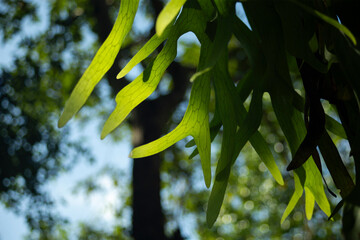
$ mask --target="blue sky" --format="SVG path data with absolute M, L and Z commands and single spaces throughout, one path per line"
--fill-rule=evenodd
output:
M 110 226 L 114 224 L 114 217 L 111 213 L 115 212 L 115 208 L 120 204 L 118 197 L 122 190 L 113 186 L 110 178 L 105 176 L 100 177 L 98 181 L 105 191 L 91 195 L 88 197 L 80 192 L 79 194 L 72 193 L 77 183 L 89 176 L 96 174 L 98 170 L 106 166 L 114 166 L 128 173 L 131 172 L 131 160 L 127 157 L 130 150 L 130 139 L 126 138 L 122 141 L 117 143 L 112 142 L 111 139 L 100 140 L 98 133 L 98 123 L 94 121 L 81 127 L 75 122 L 70 123 L 70 126 L 73 139 L 84 139 L 84 145 L 92 150 L 92 154 L 97 161 L 93 164 L 89 165 L 86 159 L 81 159 L 79 164 L 77 164 L 73 170 L 68 173 L 60 174 L 60 176 L 54 180 L 49 182 L 46 187 L 57 203 L 57 211 L 63 216 L 69 218 L 71 222 L 75 224 L 80 221 L 96 222 L 103 226 Z M 27 227 L 22 217 L 17 216 L 0 205 L 0 239 L 21 239 L 27 231 Z M 121 179 L 126 183 L 129 183 L 129 175 L 125 179 Z M 65 200 L 66 204 L 62 204 Z

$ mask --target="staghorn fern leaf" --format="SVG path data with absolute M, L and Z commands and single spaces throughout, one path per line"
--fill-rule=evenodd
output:
M 132 23 L 133 23 L 138 6 L 139 0 L 123 0 L 121 3 L 119 12 L 113 28 L 105 41 L 96 54 L 93 60 L 75 87 L 70 97 L 65 106 L 65 108 L 59 120 L 58 125 L 59 127 L 63 127 L 80 109 L 84 105 L 94 88 L 104 75 L 111 67 L 119 51 L 126 34 L 131 30 Z
M 290 148 L 293 158 L 289 169 L 294 169 L 295 190 L 281 218 L 282 223 L 292 211 L 305 191 L 305 211 L 307 219 L 311 219 L 314 211 L 315 201 L 327 216 L 331 214 L 329 201 L 326 197 L 321 174 L 312 157 L 314 150 L 318 147 L 331 174 L 345 201 L 354 201 L 354 197 L 349 197 L 356 187 L 341 159 L 335 145 L 325 129 L 344 139 L 348 139 L 351 146 L 358 146 L 360 129 L 353 119 L 359 119 L 359 53 L 354 35 L 343 25 L 323 13 L 296 0 L 286 2 L 276 1 L 244 1 L 243 5 L 251 26 L 251 31 L 235 14 L 235 0 L 170 0 L 157 18 L 156 25 L 156 32 L 119 73 L 117 78 L 122 78 L 135 66 L 146 58 L 164 42 L 162 50 L 138 77 L 119 92 L 116 97 L 116 107 L 107 120 L 100 136 L 104 138 L 123 122 L 130 112 L 154 92 L 166 70 L 175 59 L 177 54 L 177 41 L 183 34 L 192 31 L 201 43 L 200 58 L 196 72 L 189 80 L 193 82 L 188 106 L 182 120 L 177 127 L 159 139 L 133 149 L 130 155 L 133 158 L 140 158 L 159 153 L 187 136 L 195 138 L 185 146 L 197 146 L 189 158 L 199 154 L 206 186 L 211 187 L 211 143 L 219 132 L 223 133 L 220 157 L 217 163 L 214 182 L 210 195 L 207 211 L 207 225 L 212 226 L 218 217 L 225 195 L 232 167 L 245 144 L 250 143 L 277 182 L 283 186 L 284 181 L 270 149 L 265 140 L 258 130 L 262 123 L 263 107 L 263 94 L 268 91 L 277 120 Z M 99 50 L 72 93 L 59 120 L 58 126 L 63 127 L 84 104 L 96 85 L 112 65 L 126 35 L 130 31 L 138 6 L 139 0 L 122 0 L 119 13 L 111 33 Z M 245 78 L 233 80 L 229 73 L 229 45 L 234 35 L 247 55 L 250 67 Z M 306 84 L 307 79 L 303 79 L 304 63 L 317 73 L 316 83 L 309 87 L 305 86 L 306 99 L 311 98 L 309 126 L 306 126 L 307 110 L 304 98 L 295 91 L 293 85 L 295 77 L 289 75 L 295 72 L 300 76 L 298 80 Z M 340 112 L 341 123 L 323 112 L 320 99 L 326 95 Z M 216 105 L 214 117 L 209 125 L 209 106 L 212 81 L 215 94 Z M 331 51 L 337 61 L 328 63 L 324 54 Z M 245 110 L 244 103 L 252 93 L 249 111 Z M 359 158 L 359 151 L 353 148 L 355 160 Z M 319 21 L 328 23 L 316 30 Z M 334 39 L 323 39 L 334 35 Z M 343 34 L 350 38 L 351 44 Z

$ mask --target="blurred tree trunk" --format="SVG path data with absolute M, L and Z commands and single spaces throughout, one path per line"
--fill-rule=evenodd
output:
M 132 180 L 133 195 L 132 196 L 132 207 L 133 211 L 132 220 L 132 235 L 136 240 L 147 239 L 157 239 L 161 240 L 165 239 L 164 230 L 164 215 L 162 211 L 160 195 L 160 168 L 162 160 L 159 154 L 158 154 L 144 158 L 134 159 L 133 163 Z M 149 104 L 145 104 L 149 106 L 141 107 L 134 115 L 132 126 L 133 142 L 132 141 L 134 147 L 139 146 L 157 138 L 160 137 L 161 127 L 156 122 L 156 116 L 151 112 L 155 112 L 157 109 Z M 150 113 L 145 115 L 142 110 L 148 111 Z
M 133 227 L 133 235 L 136 240 L 149 239 L 165 239 L 164 230 L 164 216 L 162 211 L 160 195 L 161 186 L 160 177 L 160 171 L 162 160 L 162 155 L 157 154 L 146 158 L 135 159 L 133 163 L 133 177 L 132 181 L 133 187 L 133 217 L 132 221 Z M 173 78 L 174 86 L 172 91 L 168 94 L 151 101 L 147 101 L 142 104 L 134 111 L 132 124 L 133 142 L 134 147 L 147 143 L 161 137 L 167 128 L 167 124 L 170 120 L 172 114 L 183 98 L 186 90 L 187 82 L 185 72 L 179 65 L 175 63 L 168 69 Z
M 162 157 L 158 154 L 147 158 L 136 159 L 133 161 L 132 182 L 133 193 L 132 196 L 132 207 L 133 211 L 132 222 L 132 234 L 135 240 L 147 240 L 152 239 L 161 240 L 166 239 L 164 231 L 165 218 L 162 209 L 160 195 L 161 186 L 160 177 L 160 172 Z M 173 86 L 170 93 L 153 100 L 148 100 L 138 106 L 133 112 L 130 123 L 132 129 L 133 139 L 132 143 L 134 147 L 147 143 L 160 137 L 164 133 L 173 113 L 179 104 L 183 100 L 187 87 L 187 76 L 188 70 L 181 67 L 178 63 L 174 62 L 168 70 L 173 79 Z M 95 32 L 97 33 L 100 41 L 103 42 L 111 30 L 113 23 L 109 15 L 109 7 L 104 0 L 91 0 L 94 7 L 94 15 L 97 21 Z M 119 59 L 119 55 L 114 65 L 107 74 L 109 84 L 112 88 L 114 96 L 127 84 L 124 80 L 119 81 L 115 78 L 120 69 L 117 63 Z M 161 1 L 153 1 L 154 12 L 160 12 L 162 5 Z M 179 236 L 178 231 L 175 235 Z M 150 32 L 154 32 L 153 28 Z M 181 237 L 176 239 L 182 239 Z

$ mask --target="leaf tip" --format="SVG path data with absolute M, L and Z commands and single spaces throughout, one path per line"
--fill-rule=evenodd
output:
M 194 140 L 190 140 L 192 141 L 188 141 L 185 146 L 187 148 L 193 147 L 195 144 Z
M 139 147 L 134 148 L 131 152 L 130 151 L 129 157 L 134 159 L 136 158 L 140 158 L 145 157 L 145 155 L 141 153 L 141 149 L 139 152 Z
M 111 132 L 106 125 L 106 123 L 101 133 L 100 139 L 102 140 Z
M 100 139 L 103 140 L 107 135 L 102 133 L 101 134 Z
M 292 160 L 286 169 L 288 171 L 294 170 L 295 169 L 299 167 L 295 165 L 297 164 L 293 161 Z
M 64 125 L 59 119 L 57 126 L 58 128 L 62 128 Z
M 135 148 L 130 152 L 129 157 L 130 158 L 134 158 L 132 159 L 139 158 L 143 158 L 149 156 L 149 155 L 144 154 L 138 146 L 137 148 Z
M 280 174 L 281 177 L 276 179 L 275 179 L 278 184 L 282 186 L 284 185 L 284 181 L 282 177 Z
M 290 163 L 286 169 L 288 171 L 294 170 L 293 169 L 291 165 Z
M 208 72 L 212 69 L 212 67 L 208 67 L 204 69 L 197 72 L 191 76 L 190 81 L 190 82 L 194 82 L 197 78 L 204 74 Z
M 116 77 L 116 79 L 120 79 L 124 77 L 125 75 L 123 71 L 124 70 L 121 70 Z
M 161 36 L 163 32 L 163 29 L 160 27 L 156 26 L 156 33 L 158 37 L 162 37 Z
M 218 214 L 214 215 L 213 213 L 212 215 L 209 209 L 209 205 L 207 211 L 206 216 L 206 224 L 208 228 L 212 228 L 214 224 L 215 223 L 218 216 Z
M 280 221 L 280 224 L 283 224 L 286 219 L 288 215 L 287 213 L 286 215 L 284 211 L 284 215 L 283 213 L 282 217 Z
M 58 128 L 61 128 L 65 126 L 68 121 L 69 121 L 70 117 L 69 117 L 63 112 L 60 117 L 58 123 Z
M 205 184 L 208 189 L 210 188 L 211 184 L 211 177 L 209 177 L 205 179 Z
M 207 217 L 207 221 L 205 222 L 207 222 L 207 226 L 209 229 L 212 228 L 215 222 L 214 220 L 210 219 Z

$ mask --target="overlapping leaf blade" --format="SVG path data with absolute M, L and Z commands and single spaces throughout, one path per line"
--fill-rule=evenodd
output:
M 244 145 L 249 140 L 276 180 L 283 185 L 283 180 L 281 174 L 265 141 L 256 130 L 260 124 L 262 113 L 262 93 L 258 92 L 254 93 L 249 112 L 248 114 L 244 107 L 237 103 L 237 98 L 233 98 L 237 95 L 235 87 L 232 82 L 227 71 L 227 63 L 226 59 L 220 59 L 214 70 L 214 83 L 216 91 L 217 104 L 223 124 L 223 137 L 221 155 L 217 165 L 216 174 L 214 185 L 209 199 L 207 213 L 207 222 L 208 226 L 212 226 L 216 220 L 221 208 L 229 177 L 231 168 Z M 239 124 L 239 129 L 236 133 L 237 120 Z
M 281 219 L 281 223 L 283 223 L 289 214 L 292 212 L 303 193 L 303 188 L 301 185 L 300 179 L 299 178 L 297 174 L 294 174 L 295 190 L 284 212 Z
M 222 125 L 221 120 L 219 115 L 219 111 L 215 109 L 215 112 L 213 117 L 210 123 L 210 131 L 211 141 L 213 141 L 218 133 Z M 184 146 L 188 148 L 196 145 L 194 140 L 193 139 Z M 195 149 L 193 153 L 190 155 L 193 155 L 195 151 L 197 151 L 197 149 Z M 195 155 L 199 153 L 197 152 L 197 153 Z
M 250 93 L 252 89 L 257 88 L 262 91 L 264 87 L 263 84 L 266 84 L 261 79 L 263 78 L 265 65 L 263 52 L 261 51 L 261 47 L 255 35 L 243 22 L 236 18 L 234 25 L 234 34 L 243 46 L 246 53 L 250 61 L 252 68 L 247 76 L 241 80 L 237 87 L 238 95 L 240 102 L 244 102 Z M 275 162 L 273 155 L 268 147 L 266 142 L 260 133 L 257 130 L 250 138 L 250 142 L 253 147 L 269 170 L 277 182 L 282 185 L 284 183 L 280 172 Z M 240 114 L 238 118 L 241 123 L 241 116 L 245 116 L 246 111 L 244 107 L 240 105 Z
M 306 132 L 305 125 L 302 119 L 300 112 L 295 109 L 292 105 L 293 97 L 291 93 L 293 90 L 288 68 L 286 53 L 284 46 L 284 40 L 282 36 L 281 21 L 279 17 L 271 3 L 267 4 L 256 4 L 256 2 L 247 2 L 244 6 L 248 17 L 254 31 L 261 38 L 264 51 L 265 58 L 267 62 L 266 78 L 272 83 L 268 85 L 274 111 L 280 126 L 286 138 L 293 155 L 300 145 L 305 136 Z M 330 215 L 330 205 L 326 198 L 322 182 L 322 177 L 311 157 L 303 166 L 304 173 L 299 177 L 300 181 L 296 184 L 297 187 L 288 207 L 284 213 L 283 220 L 289 214 L 302 194 L 304 187 L 308 187 L 321 209 L 328 215 Z M 299 174 L 302 168 L 299 168 L 294 175 Z M 307 210 L 310 212 L 310 205 Z
M 325 114 L 325 128 L 332 132 L 334 134 L 344 139 L 347 139 L 347 137 L 344 129 L 341 123 L 329 116 L 330 115 Z M 305 100 L 295 91 L 292 89 L 288 89 L 289 92 L 290 90 L 293 94 L 293 100 L 292 102 L 295 109 L 301 112 L 305 111 L 304 110 L 304 104 Z
M 156 34 L 151 38 L 146 43 L 136 54 L 127 64 L 119 73 L 116 78 L 119 79 L 123 77 L 129 72 L 139 63 L 149 56 L 164 40 L 168 38 L 168 35 L 170 31 L 171 27 L 169 27 L 160 37 Z
M 345 26 L 340 23 L 334 19 L 318 11 L 311 8 L 304 4 L 299 1 L 295 0 L 289 0 L 289 2 L 291 2 L 299 6 L 309 13 L 315 16 L 334 27 L 341 31 L 351 40 L 354 45 L 357 45 L 357 43 L 356 39 L 349 29 Z
M 173 131 L 159 139 L 152 142 L 136 148 L 131 152 L 130 156 L 134 158 L 144 157 L 155 154 L 169 147 L 189 135 L 193 136 L 199 151 L 203 169 L 206 186 L 210 186 L 211 179 L 210 158 L 210 137 L 208 115 L 208 108 L 210 93 L 210 83 L 209 74 L 204 74 L 193 83 L 189 104 L 182 121 Z
M 302 167 L 294 171 L 295 185 L 295 192 L 289 203 L 288 207 L 284 213 L 282 218 L 282 222 L 285 219 L 294 207 L 300 196 L 302 195 L 304 187 L 307 187 L 309 191 L 314 197 L 319 206 L 327 216 L 331 215 L 330 206 L 325 194 L 321 174 L 318 169 L 311 156 L 310 159 L 305 162 Z M 286 97 L 287 93 L 284 92 L 271 94 L 271 97 L 274 110 L 280 125 L 285 135 L 292 153 L 294 154 L 300 145 L 301 141 L 305 136 L 306 130 L 301 116 L 299 112 L 291 107 L 291 97 L 290 95 Z M 310 206 L 311 201 L 307 201 L 306 211 L 310 213 L 314 205 Z M 296 177 L 300 179 L 296 184 Z
M 315 30 L 314 26 L 314 22 L 305 18 L 304 14 L 300 11 L 299 7 L 295 5 L 290 2 L 282 1 L 274 1 L 277 11 L 281 18 L 281 22 L 283 27 L 284 33 L 285 46 L 286 46 L 288 51 L 294 56 L 298 58 L 303 59 L 320 72 L 327 73 L 327 65 L 323 63 L 318 59 L 314 56 L 316 55 L 312 52 L 308 43 L 310 39 L 314 34 Z
M 176 39 L 169 39 L 163 49 L 155 59 L 151 65 L 141 74 L 133 81 L 120 91 L 116 97 L 117 106 L 111 114 L 105 123 L 101 134 L 101 138 L 104 138 L 112 131 L 118 126 L 119 126 L 128 114 L 139 104 L 152 94 L 156 88 L 163 74 L 172 61 L 174 60 L 176 56 L 177 48 Z
M 174 26 L 169 26 L 162 37 L 153 36 L 150 40 L 133 58 L 119 74 L 120 77 L 124 75 L 128 72 L 138 63 L 145 58 L 161 44 L 168 35 L 169 38 L 164 47 L 152 63 L 147 67 L 143 73 L 139 75 L 136 79 L 119 92 L 116 98 L 117 106 L 109 117 L 105 124 L 101 134 L 102 139 L 122 123 L 122 122 L 131 111 L 132 110 L 154 92 L 166 69 L 175 58 L 177 53 L 177 41 L 179 37 L 191 27 L 199 31 L 199 29 L 204 28 L 204 19 L 197 9 L 197 11 L 192 9 L 186 8 Z M 191 24 L 192 21 L 196 21 L 198 24 Z
M 305 191 L 305 212 L 308 219 L 312 218 L 315 202 L 329 217 L 331 208 L 325 195 L 321 174 L 311 156 L 318 145 L 336 185 L 341 190 L 342 197 L 347 196 L 354 190 L 354 184 L 341 159 L 335 146 L 327 132 L 316 135 L 316 142 L 309 143 L 308 139 L 315 140 L 314 136 L 308 136 L 313 132 L 306 130 L 301 114 L 304 110 L 304 99 L 294 91 L 289 75 L 288 60 L 297 68 L 295 57 L 302 59 L 320 72 L 327 73 L 331 66 L 327 66 L 317 59 L 309 45 L 310 38 L 314 36 L 314 29 L 306 28 L 306 21 L 316 16 L 344 33 L 356 46 L 356 40 L 350 31 L 340 23 L 296 0 L 285 2 L 270 1 L 261 5 L 252 0 L 244 3 L 253 32 L 234 15 L 234 1 L 218 0 L 170 0 L 157 19 L 156 33 L 119 73 L 118 78 L 125 76 L 134 66 L 144 60 L 162 43 L 167 40 L 163 48 L 150 65 L 131 83 L 118 93 L 116 98 L 117 106 L 106 122 L 100 138 L 103 138 L 117 127 L 133 109 L 148 97 L 156 88 L 166 69 L 176 56 L 178 38 L 187 31 L 193 31 L 201 42 L 201 55 L 197 71 L 191 79 L 193 83 L 189 105 L 181 122 L 173 131 L 154 141 L 134 149 L 130 154 L 134 159 L 158 153 L 189 135 L 195 139 L 186 145 L 198 145 L 191 156 L 200 155 L 206 186 L 210 186 L 211 180 L 210 149 L 212 141 L 223 125 L 223 134 L 221 155 L 217 165 L 215 181 L 210 196 L 207 212 L 207 224 L 212 227 L 219 214 L 226 190 L 232 166 L 246 142 L 249 141 L 277 182 L 283 184 L 283 179 L 272 154 L 265 140 L 257 130 L 261 122 L 262 112 L 262 96 L 265 91 L 269 91 L 274 111 L 294 157 L 293 161 L 298 169 L 294 170 L 295 191 L 282 217 L 281 222 L 289 215 Z M 125 36 L 130 29 L 138 4 L 138 0 L 123 0 L 114 28 L 75 88 L 59 121 L 59 126 L 63 126 L 81 107 L 113 62 Z M 336 31 L 335 49 L 348 82 L 358 97 L 360 87 L 358 80 L 360 54 L 346 38 Z M 232 34 L 237 37 L 249 58 L 251 69 L 246 77 L 236 87 L 228 75 L 227 45 Z M 321 119 L 325 118 L 325 127 L 342 138 L 347 137 L 341 124 L 329 116 L 322 114 Z M 216 96 L 216 111 L 210 130 L 208 117 L 211 77 L 214 77 L 214 85 Z M 252 97 L 249 113 L 242 104 L 252 91 Z M 352 141 L 358 143 L 359 138 L 353 137 Z M 176 18 L 184 4 L 183 12 Z M 319 100 L 317 111 L 322 108 Z M 286 49 L 293 57 L 287 56 Z
M 232 164 L 234 160 L 236 139 L 235 138 L 237 127 L 237 111 L 235 94 L 236 94 L 235 88 L 230 79 L 226 71 L 227 65 L 227 56 L 223 54 L 223 56 L 214 68 L 214 84 L 216 96 L 216 107 L 223 124 L 223 134 L 220 159 L 218 161 L 216 172 L 215 182 L 210 195 L 207 211 L 207 222 L 208 226 L 212 226 L 216 220 L 220 210 L 224 197 Z
M 182 120 L 178 126 L 172 131 L 166 135 L 152 142 L 136 148 L 130 153 L 131 157 L 136 158 L 143 157 L 155 154 L 167 148 L 185 137 L 189 135 L 193 136 L 199 151 L 204 175 L 205 183 L 208 188 L 211 182 L 211 173 L 210 150 L 211 144 L 209 127 L 208 112 L 210 93 L 210 76 L 208 72 L 200 76 L 193 84 L 188 107 Z M 193 32 L 197 33 L 202 45 L 199 64 L 199 69 L 206 64 L 209 58 L 209 41 L 202 31 L 198 31 L 201 26 L 195 26 L 194 24 L 190 27 L 196 27 Z M 196 10 L 187 12 L 187 20 L 189 24 L 193 17 L 198 20 L 197 24 L 204 26 L 206 23 L 206 17 L 201 18 Z

